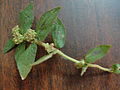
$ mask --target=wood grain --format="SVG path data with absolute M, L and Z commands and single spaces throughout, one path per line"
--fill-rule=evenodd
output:
M 31 0 L 0 0 L 0 90 L 120 90 L 120 75 L 116 75 L 101 71 L 101 70 L 90 68 L 88 70 L 82 78 L 80 75 L 80 70 L 78 70 L 74 67 L 74 63 L 68 61 L 64 59 L 57 55 L 55 56 L 51 59 L 39 65 L 34 67 L 29 75 L 25 81 L 21 80 L 18 72 L 14 58 L 14 50 L 5 55 L 4 55 L 2 51 L 5 43 L 10 37 L 11 36 L 10 32 L 13 27 L 18 24 L 18 17 L 20 10 L 22 10 Z M 35 18 L 34 25 L 39 18 L 43 12 L 47 11 L 47 10 L 57 6 L 61 6 L 63 7 L 61 12 L 59 16 L 62 20 L 66 27 L 67 31 L 66 44 L 62 51 L 74 58 L 79 59 L 83 58 L 89 49 L 101 44 L 110 44 L 113 46 L 111 50 L 106 57 L 105 57 L 101 60 L 97 61 L 96 63 L 101 65 L 105 67 L 109 67 L 114 63 L 120 63 L 120 4 L 120 0 L 32 0 L 34 2 L 35 6 Z M 45 54 L 45 53 L 44 49 L 40 47 L 38 51 L 38 56 L 36 57 L 39 57 Z M 50 38 L 46 40 L 50 42 L 52 42 Z

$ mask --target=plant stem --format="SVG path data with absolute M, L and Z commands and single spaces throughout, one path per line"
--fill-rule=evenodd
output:
M 57 55 L 58 54 L 71 61 L 75 63 L 79 63 L 80 61 L 70 57 L 65 54 L 61 51 L 56 48 L 53 47 L 53 49 L 57 51 Z M 47 48 L 46 45 L 47 47 L 46 43 L 40 41 L 36 41 L 36 45 L 37 44 L 46 48 Z
M 59 50 L 57 50 L 57 54 L 58 54 L 71 61 L 75 63 L 79 63 L 80 61 L 77 60 L 68 56 L 61 51 Z
M 112 72 L 111 69 L 102 67 L 100 65 L 94 64 L 88 64 L 87 63 L 88 67 L 93 67 L 103 70 L 103 71 Z
M 35 42 L 37 45 L 45 47 L 46 43 L 36 40 L 35 41 Z
M 49 59 L 55 54 L 58 52 L 54 51 L 50 53 L 49 54 L 42 57 L 32 64 L 32 66 L 38 65 L 39 64 Z
M 35 65 L 39 64 L 47 60 L 47 59 L 51 58 L 54 54 L 59 54 L 61 56 L 69 60 L 68 60 L 73 62 L 77 64 L 80 64 L 83 65 L 83 64 L 85 65 L 85 64 L 87 64 L 88 67 L 94 67 L 103 70 L 103 71 L 112 72 L 111 69 L 108 68 L 105 68 L 101 66 L 96 64 L 90 64 L 90 63 L 83 63 L 83 61 L 80 61 L 70 57 L 62 52 L 62 51 L 59 50 L 60 50 L 54 47 L 52 47 L 53 50 L 54 50 L 53 52 L 48 54 L 48 55 L 43 56 L 42 58 L 39 59 L 39 60 L 33 63 L 32 65 L 34 66 Z M 47 50 L 47 48 L 51 48 L 51 46 L 48 43 L 45 43 L 37 40 L 34 42 L 40 46 L 43 46 Z M 54 52 L 54 51 L 56 51 Z

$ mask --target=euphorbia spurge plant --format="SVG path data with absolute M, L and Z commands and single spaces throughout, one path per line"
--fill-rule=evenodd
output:
M 81 76 L 85 73 L 88 68 L 88 67 L 92 67 L 101 69 L 101 70 L 113 73 L 118 74 L 120 73 L 120 64 L 114 64 L 109 68 L 105 68 L 96 64 L 92 64 L 99 59 L 100 59 L 106 55 L 111 46 L 109 45 L 100 45 L 95 48 L 92 49 L 86 54 L 84 59 L 78 60 L 75 59 L 68 56 L 58 49 L 63 47 L 65 43 L 65 38 L 66 32 L 64 26 L 61 21 L 58 17 L 58 14 L 61 8 L 59 7 L 54 8 L 46 12 L 42 15 L 37 23 L 35 30 L 31 29 L 32 24 L 34 19 L 33 5 L 31 2 L 24 10 L 20 12 L 19 17 L 19 24 L 12 28 L 12 38 L 9 40 L 7 42 L 4 48 L 4 53 L 6 53 L 12 49 L 16 46 L 15 57 L 16 63 L 22 80 L 24 80 L 27 76 L 31 70 L 33 66 L 37 65 L 47 60 L 53 56 L 53 55 L 57 54 L 61 56 L 74 63 L 77 69 L 82 69 L 81 74 Z M 37 52 L 37 47 L 40 46 L 44 47 L 47 52 L 47 54 L 35 61 L 36 54 Z M 54 43 L 45 43 L 44 41 L 48 35 L 49 34 L 51 34 L 52 38 Z

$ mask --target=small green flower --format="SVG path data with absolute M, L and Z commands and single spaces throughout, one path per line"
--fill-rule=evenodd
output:
M 24 40 L 28 42 L 31 42 L 32 43 L 35 39 L 37 32 L 36 34 L 35 30 L 29 29 L 27 31 L 24 35 L 20 34 L 20 29 L 18 25 L 16 26 L 12 29 L 12 32 L 13 40 L 15 44 L 19 44 L 23 42 Z
M 20 34 L 19 30 L 20 30 L 19 26 L 18 25 L 16 26 L 12 29 L 13 42 L 16 44 L 19 44 L 23 42 L 24 40 L 24 36 Z
M 24 39 L 23 35 L 20 35 L 15 37 L 14 36 L 13 40 L 15 44 L 19 44 L 23 42 L 24 40 Z
M 24 35 L 24 39 L 29 42 L 33 42 L 35 40 L 37 32 L 36 34 L 35 30 L 29 29 L 28 29 L 26 33 Z
M 20 29 L 18 25 L 16 26 L 12 29 L 12 32 L 13 36 L 20 34 L 19 33 L 19 31 Z

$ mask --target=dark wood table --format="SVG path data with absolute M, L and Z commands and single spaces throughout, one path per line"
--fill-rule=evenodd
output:
M 88 70 L 82 78 L 80 75 L 80 71 L 75 68 L 73 63 L 64 59 L 57 55 L 56 55 L 51 59 L 41 64 L 34 67 L 29 75 L 26 80 L 22 81 L 19 75 L 14 58 L 14 50 L 5 55 L 2 53 L 3 47 L 7 39 L 8 40 L 11 36 L 11 30 L 14 26 L 18 24 L 18 17 L 20 10 L 21 10 L 32 0 L 0 0 L 0 90 L 120 90 L 120 75 L 117 75 L 105 72 L 95 68 L 89 68 Z M 63 7 L 59 15 L 66 27 L 67 32 L 65 48 L 60 49 L 68 55 L 74 58 L 79 59 L 83 58 L 89 49 L 101 44 L 108 44 L 112 45 L 112 48 L 108 54 L 103 59 L 96 62 L 96 63 L 105 67 L 109 67 L 114 63 L 120 63 L 120 0 L 34 0 L 35 6 L 35 18 L 34 25 L 43 12 L 47 11 L 47 10 L 57 6 L 61 6 Z M 38 51 L 38 57 L 39 57 L 45 54 L 45 53 L 44 49 L 40 47 Z M 48 38 L 47 41 L 51 42 L 51 38 Z

